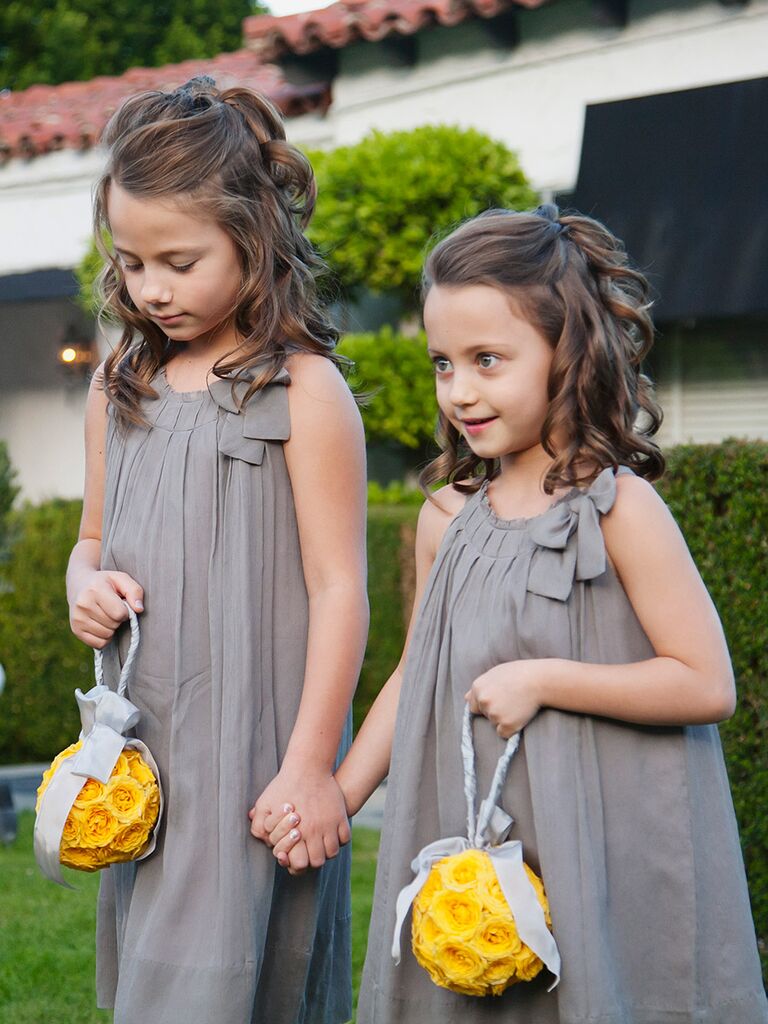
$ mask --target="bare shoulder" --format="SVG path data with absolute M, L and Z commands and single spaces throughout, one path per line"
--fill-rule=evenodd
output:
M 290 355 L 285 364 L 291 378 L 291 385 L 288 390 L 290 403 L 335 403 L 340 402 L 355 404 L 347 383 L 332 360 L 324 356 L 308 352 L 298 352 Z
M 420 511 L 417 530 L 417 543 L 434 556 L 450 523 L 462 510 L 468 497 L 450 484 L 440 489 L 432 494 L 431 498 L 425 501 Z
M 640 550 L 649 551 L 650 546 L 658 547 L 660 541 L 683 538 L 668 508 L 651 483 L 633 474 L 620 474 L 616 481 L 616 497 L 613 507 L 602 519 L 602 528 L 609 555 L 613 558 L 623 548 L 630 544 Z

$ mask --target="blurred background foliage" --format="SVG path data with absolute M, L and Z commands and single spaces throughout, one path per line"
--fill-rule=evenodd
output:
M 89 80 L 100 75 L 117 75 L 134 66 L 149 67 L 208 57 L 238 49 L 242 44 L 242 21 L 247 15 L 265 12 L 268 8 L 251 0 L 167 0 L 159 4 L 138 4 L 131 0 L 113 0 L 109 3 L 91 0 L 5 0 L 0 6 L 0 89 L 22 90 L 34 84 L 53 84 Z

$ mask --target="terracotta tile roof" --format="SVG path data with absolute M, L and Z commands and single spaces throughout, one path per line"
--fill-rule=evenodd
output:
M 323 9 L 283 17 L 253 16 L 246 18 L 243 24 L 245 45 L 258 52 L 264 60 L 273 60 L 286 53 L 306 54 L 322 48 L 342 48 L 359 39 L 378 41 L 392 34 L 410 35 L 431 24 L 451 26 L 474 17 L 489 18 L 516 6 L 535 8 L 543 5 L 545 0 L 428 0 L 340 0 Z
M 265 62 L 258 53 L 244 49 L 205 60 L 193 60 L 157 68 L 134 68 L 117 77 L 99 77 L 89 81 L 50 86 L 38 85 L 19 92 L 0 92 L 0 163 L 14 157 L 31 158 L 54 150 L 67 149 L 88 150 L 96 144 L 109 117 L 124 98 L 140 91 L 155 89 L 173 89 L 195 75 L 211 74 L 222 88 L 243 84 L 265 94 L 287 115 L 298 114 L 310 109 L 324 109 L 330 101 L 328 85 L 321 83 L 303 86 L 290 85 L 285 79 L 280 68 Z

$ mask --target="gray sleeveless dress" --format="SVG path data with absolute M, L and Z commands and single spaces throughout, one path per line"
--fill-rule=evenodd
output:
M 511 766 L 501 804 L 517 820 L 510 837 L 522 840 L 526 860 L 543 876 L 562 962 L 562 983 L 548 994 L 549 976 L 511 987 L 502 997 L 465 997 L 437 987 L 417 964 L 410 949 L 410 917 L 405 921 L 402 963 L 396 967 L 390 957 L 397 893 L 413 877 L 409 862 L 423 846 L 439 838 L 466 834 L 459 740 L 465 692 L 476 677 L 496 664 L 518 659 L 554 657 L 606 664 L 646 659 L 654 653 L 607 558 L 598 518 L 612 507 L 616 491 L 615 474 L 607 468 L 586 492 L 574 491 L 535 519 L 499 520 L 488 503 L 485 488 L 470 498 L 447 530 L 426 587 L 405 668 L 388 789 L 368 949 L 357 1024 L 764 1024 L 768 1019 L 737 831 L 716 727 L 653 728 L 544 709 L 525 730 L 522 745 Z M 503 743 L 486 718 L 474 722 L 479 794 L 485 796 Z
M 268 848 L 249 835 L 248 810 L 278 771 L 297 713 L 304 677 L 308 613 L 295 513 L 282 445 L 290 433 L 287 396 L 288 374 L 284 369 L 274 382 L 255 395 L 240 414 L 228 381 L 214 381 L 206 392 L 172 392 L 161 370 L 154 382 L 158 397 L 143 404 L 150 427 L 119 428 L 111 414 L 108 427 L 102 567 L 126 571 L 144 586 L 146 611 L 140 618 L 142 643 L 129 696 L 143 713 L 137 732 L 159 764 L 166 803 L 158 848 L 145 862 L 109 868 L 102 876 L 97 927 L 97 991 L 99 1006 L 115 1008 L 114 1024 L 340 1024 L 351 1017 L 349 848 L 319 871 L 294 879 L 278 866 Z M 115 686 L 120 666 L 112 653 L 107 676 Z

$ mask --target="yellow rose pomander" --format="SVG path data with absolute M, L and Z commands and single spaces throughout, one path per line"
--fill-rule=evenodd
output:
M 73 804 L 63 829 L 60 847 L 60 860 L 63 865 L 80 870 L 95 871 L 107 865 L 137 859 L 146 849 L 158 817 L 160 802 L 159 788 L 153 773 L 137 750 L 126 748 L 121 753 L 106 786 L 92 777 L 86 780 Z M 82 746 L 81 740 L 59 753 L 44 775 L 37 793 L 36 813 L 39 809 L 41 799 L 51 780 L 63 761 L 76 753 Z
M 543 963 L 519 937 L 513 916 L 502 891 L 491 859 L 485 851 L 470 849 L 436 862 L 413 904 L 412 915 L 412 944 L 415 957 L 436 984 L 461 994 L 479 996 L 500 995 L 512 984 L 533 979 L 543 969 Z M 552 924 L 548 904 L 541 879 L 524 863 L 525 871 L 534 888 L 548 927 Z

